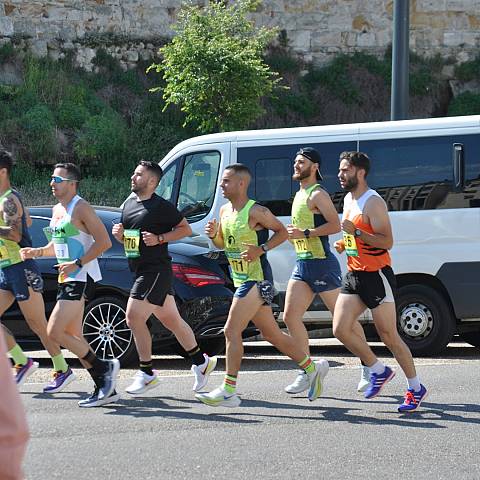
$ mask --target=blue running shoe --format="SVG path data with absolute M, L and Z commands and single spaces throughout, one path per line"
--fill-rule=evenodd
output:
M 395 373 L 390 367 L 386 366 L 384 372 L 381 374 L 376 374 L 371 371 L 370 380 L 370 384 L 368 388 L 364 394 L 365 398 L 370 399 L 375 397 L 380 394 L 382 389 L 388 382 L 394 378 Z
M 404 401 L 398 408 L 398 412 L 402 413 L 415 411 L 419 408 L 421 403 L 427 396 L 428 392 L 425 386 L 421 384 L 421 388 L 417 393 L 412 389 L 408 389 L 405 395 Z

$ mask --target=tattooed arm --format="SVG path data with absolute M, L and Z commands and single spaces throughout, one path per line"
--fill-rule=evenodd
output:
M 5 226 L 0 226 L 0 237 L 6 239 L 19 243 L 22 237 L 22 221 L 23 209 L 21 204 L 17 197 L 13 194 L 9 194 L 3 201 L 0 211 L 2 215 Z

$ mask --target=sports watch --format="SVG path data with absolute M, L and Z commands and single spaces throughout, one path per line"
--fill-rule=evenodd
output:
M 360 237 L 362 233 L 362 230 L 358 229 L 355 229 L 354 233 L 354 237 Z
M 83 268 L 83 265 L 80 258 L 77 258 L 74 262 L 76 266 L 80 267 L 78 268 Z
M 305 229 L 304 231 L 303 229 L 303 233 L 306 239 L 307 237 L 307 240 L 310 236 L 310 232 L 311 233 L 309 229 Z
M 260 246 L 260 247 L 265 254 L 269 249 L 268 245 L 265 243 L 261 245 Z

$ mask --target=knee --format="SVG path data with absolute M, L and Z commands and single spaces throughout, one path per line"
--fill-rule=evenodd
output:
M 230 343 L 237 343 L 242 341 L 242 337 L 241 332 L 238 331 L 238 330 L 227 325 L 224 330 L 224 333 L 226 341 Z
M 146 323 L 145 319 L 141 318 L 141 317 L 134 314 L 127 314 L 126 319 L 127 326 L 132 330 L 134 330 L 140 327 L 142 323 L 146 324 Z
M 400 344 L 401 343 L 403 343 L 397 331 L 395 330 L 393 331 L 378 331 L 379 336 L 381 340 L 385 345 L 388 349 L 394 348 Z
M 333 325 L 333 334 L 337 339 L 341 341 L 345 338 L 347 334 L 346 332 L 347 330 L 345 326 L 339 323 L 334 322 Z
M 64 332 L 63 331 L 59 326 L 57 326 L 53 323 L 49 323 L 47 327 L 47 335 L 49 339 L 50 340 L 58 344 L 61 344 L 62 336 Z

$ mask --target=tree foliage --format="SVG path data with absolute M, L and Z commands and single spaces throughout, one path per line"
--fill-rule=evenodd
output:
M 185 114 L 185 124 L 190 124 L 203 133 L 243 129 L 264 112 L 260 102 L 260 97 L 269 97 L 279 80 L 278 74 L 272 71 L 264 61 L 263 54 L 266 48 L 276 35 L 276 30 L 263 27 L 257 28 L 249 18 L 249 14 L 259 6 L 259 0 L 239 0 L 231 3 L 211 0 L 203 7 L 189 4 L 182 7 L 174 29 L 177 34 L 170 43 L 160 49 L 163 59 L 161 63 L 152 65 L 148 68 L 163 74 L 165 85 L 151 90 L 162 89 L 166 107 L 171 104 L 178 105 Z

